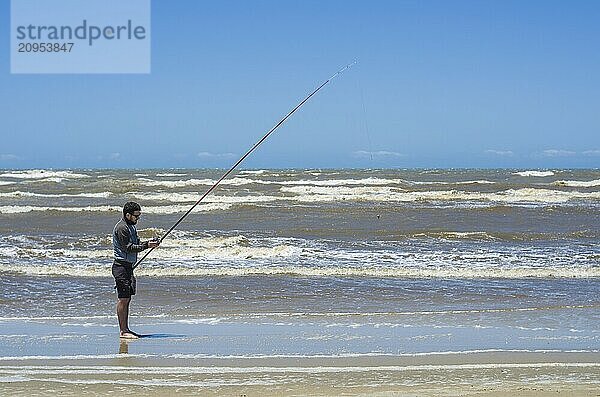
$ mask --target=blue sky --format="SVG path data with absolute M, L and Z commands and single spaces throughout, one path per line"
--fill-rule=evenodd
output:
M 359 62 L 316 95 L 243 165 L 250 168 L 317 167 L 500 167 L 523 168 L 600 167 L 600 1 L 238 1 L 158 0 L 152 2 L 152 61 L 150 74 L 10 75 L 10 1 L 0 1 L 0 31 L 6 39 L 0 41 L 0 135 L 0 168 L 77 167 L 228 167 L 309 92 L 345 64 L 355 60 Z

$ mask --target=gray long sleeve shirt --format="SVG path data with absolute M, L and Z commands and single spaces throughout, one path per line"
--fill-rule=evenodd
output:
M 123 217 L 115 226 L 113 232 L 113 239 L 114 259 L 120 261 L 124 261 L 133 265 L 137 262 L 137 253 L 142 251 L 148 248 L 148 243 L 146 242 L 142 243 L 138 236 L 136 227 L 132 224 L 128 224 L 126 220 Z

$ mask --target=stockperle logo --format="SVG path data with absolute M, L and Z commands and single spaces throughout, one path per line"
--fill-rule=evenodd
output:
M 150 0 L 11 0 L 11 73 L 150 73 Z

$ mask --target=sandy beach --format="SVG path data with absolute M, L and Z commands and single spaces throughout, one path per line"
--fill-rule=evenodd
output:
M 303 358 L 287 357 L 241 358 L 155 357 L 143 353 L 133 354 L 122 353 L 103 357 L 72 356 L 60 359 L 30 358 L 3 360 L 0 366 L 0 375 L 3 382 L 2 395 L 43 395 L 182 395 L 255 396 L 277 395 L 294 396 L 336 396 L 340 395 L 403 396 L 599 396 L 599 354 L 568 353 L 482 352 L 466 354 L 445 354 L 403 357 L 378 356 L 334 358 Z M 126 351 L 136 345 L 136 351 L 143 351 L 144 341 L 122 343 L 120 351 Z
M 118 339 L 116 326 L 107 318 L 86 319 L 86 325 L 74 324 L 77 319 L 42 318 L 35 320 L 3 320 L 0 341 L 3 355 L 0 359 L 1 394 L 13 396 L 90 395 L 144 395 L 287 396 L 516 396 L 600 396 L 600 354 L 596 352 L 581 352 L 501 350 L 391 354 L 363 353 L 315 354 L 228 354 L 235 349 L 232 345 L 250 345 L 263 343 L 258 349 L 271 353 L 279 350 L 277 344 L 296 343 L 303 338 L 308 346 L 315 335 L 293 324 L 273 323 L 269 339 L 256 333 L 266 329 L 264 322 L 228 324 L 226 328 L 214 329 L 217 324 L 210 322 L 171 321 L 167 318 L 133 318 L 141 333 L 159 329 L 162 333 L 147 333 L 148 337 L 130 341 Z M 347 351 L 355 350 L 360 342 L 354 344 L 350 336 L 346 345 Z M 214 346 L 213 354 L 202 350 L 203 344 Z M 398 341 L 406 338 L 407 331 L 397 331 Z M 332 339 L 325 347 L 335 344 Z

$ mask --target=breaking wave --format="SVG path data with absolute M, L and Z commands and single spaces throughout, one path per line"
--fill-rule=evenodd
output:
M 0 177 L 12 178 L 19 179 L 37 179 L 58 178 L 62 179 L 75 178 L 89 178 L 89 175 L 82 174 L 69 171 L 38 170 L 24 170 L 22 171 L 13 171 L 1 174 L 0 173 Z
M 533 170 L 530 170 L 526 171 L 522 171 L 513 173 L 513 175 L 516 175 L 526 177 L 546 177 L 555 175 L 556 174 L 552 171 L 545 171 Z
M 200 194 L 192 192 L 174 193 L 156 193 L 132 192 L 127 195 L 141 201 L 161 201 L 181 203 L 192 203 L 197 201 L 201 197 Z M 229 196 L 208 195 L 203 202 L 210 203 L 238 204 L 259 203 L 270 202 L 279 200 L 283 197 L 263 195 Z
M 236 178 L 226 179 L 221 182 L 221 185 L 237 186 L 250 185 L 254 184 L 265 185 L 302 186 L 302 185 L 331 187 L 340 186 L 387 186 L 434 185 L 438 184 L 443 185 L 456 185 L 495 184 L 496 182 L 485 180 L 472 180 L 448 182 L 438 181 L 414 181 L 397 178 L 378 178 L 374 177 L 355 179 L 317 179 L 311 180 L 307 179 L 291 180 L 274 180 L 256 179 L 245 177 L 234 177 Z M 211 179 L 197 179 L 193 178 L 191 179 L 170 181 L 166 180 L 141 179 L 144 185 L 158 187 L 175 188 L 199 186 L 210 186 L 217 182 L 217 180 Z
M 368 178 L 358 179 L 315 180 L 271 180 L 255 179 L 243 177 L 234 177 L 236 178 L 226 179 L 221 182 L 221 185 L 239 186 L 255 184 L 264 185 L 303 185 L 326 186 L 366 185 L 366 186 L 389 185 L 397 185 L 411 183 L 401 179 Z M 212 186 L 218 180 L 210 179 L 193 179 L 179 180 L 174 181 L 162 180 L 142 179 L 141 181 L 147 186 L 174 188 L 197 186 Z
M 113 194 L 110 192 L 87 193 L 69 194 L 50 194 L 38 193 L 19 191 L 4 193 L 0 193 L 0 198 L 8 198 L 31 197 L 56 198 L 108 198 Z
M 569 251 L 541 248 L 532 251 L 530 247 L 494 248 L 478 245 L 464 247 L 460 252 L 441 249 L 425 249 L 410 242 L 399 247 L 395 242 L 374 242 L 368 246 L 351 244 L 343 247 L 340 243 L 290 238 L 275 238 L 247 237 L 243 235 L 223 236 L 202 235 L 195 232 L 175 231 L 171 239 L 166 239 L 140 270 L 140 274 L 151 276 L 246 276 L 258 275 L 314 277 L 444 278 L 464 279 L 475 278 L 589 278 L 600 277 L 600 268 L 597 264 L 598 254 L 591 251 Z M 58 237 L 51 239 L 20 235 L 3 238 L 0 242 L 0 272 L 40 275 L 55 275 L 74 274 L 93 277 L 105 275 L 112 260 L 112 253 L 109 236 L 100 241 L 86 238 L 66 242 Z M 484 245 L 488 235 L 480 232 L 445 232 L 437 236 L 444 239 L 479 239 Z M 140 234 L 144 239 L 164 233 L 162 229 L 141 229 Z
M 226 276 L 275 276 L 320 277 L 418 278 L 465 279 L 488 279 L 492 278 L 507 279 L 542 278 L 600 278 L 600 269 L 596 267 L 576 267 L 550 268 L 520 267 L 486 267 L 470 268 L 466 267 L 458 268 L 428 267 L 395 266 L 359 267 L 337 266 L 318 267 L 295 265 L 217 266 L 206 264 L 199 266 L 193 266 L 171 263 L 167 266 L 159 266 L 150 261 L 145 263 L 136 270 L 136 274 L 149 277 L 183 276 L 213 277 Z M 43 264 L 2 264 L 0 273 L 11 273 L 42 276 L 63 276 L 67 274 L 76 274 L 82 277 L 106 277 L 109 264 L 83 265 L 75 263 Z
M 15 214 L 35 212 L 44 212 L 48 211 L 63 212 L 122 212 L 122 207 L 118 206 L 97 206 L 75 207 L 43 206 L 0 206 L 0 214 Z M 159 214 L 173 214 L 186 212 L 189 208 L 189 206 L 177 205 L 172 205 L 168 206 L 144 206 L 144 213 Z M 198 205 L 193 211 L 207 211 L 226 210 L 230 208 L 232 204 L 224 203 L 209 203 Z
M 584 188 L 600 186 L 600 179 L 595 179 L 597 180 L 585 181 L 579 181 L 561 180 L 553 182 L 553 185 L 557 186 L 578 187 L 586 187 Z
M 296 195 L 293 200 L 311 202 L 317 202 L 347 200 L 370 201 L 390 201 L 405 202 L 428 201 L 480 201 L 510 203 L 565 203 L 571 200 L 600 200 L 600 192 L 569 192 L 547 189 L 526 188 L 518 189 L 511 189 L 503 191 L 489 193 L 452 190 L 432 191 L 402 191 L 389 187 L 340 187 L 336 188 L 308 186 L 299 186 L 295 187 L 283 187 L 279 190 L 285 193 L 292 193 Z

